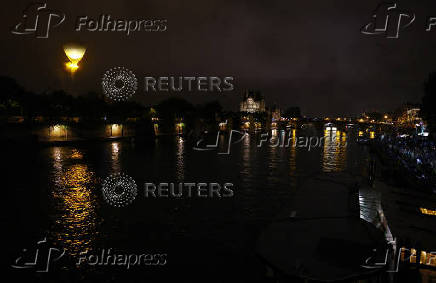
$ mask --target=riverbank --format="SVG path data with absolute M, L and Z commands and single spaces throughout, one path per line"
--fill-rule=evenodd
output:
M 413 160 L 413 161 L 402 158 L 396 151 L 392 149 L 392 144 L 389 148 L 387 142 L 373 141 L 370 145 L 370 150 L 376 154 L 382 167 L 384 177 L 389 179 L 398 184 L 400 184 L 407 188 L 428 193 L 436 194 L 436 177 L 433 172 L 425 169 L 421 165 L 422 161 L 418 158 Z
M 308 178 L 295 195 L 289 209 L 283 212 L 279 220 L 271 224 L 260 236 L 257 249 L 260 256 L 267 265 L 273 270 L 278 282 L 289 282 L 293 279 L 327 282 L 348 280 L 386 280 L 385 267 L 364 267 L 371 265 L 379 259 L 383 259 L 388 248 L 384 233 L 374 225 L 360 217 L 359 190 L 360 185 L 357 178 L 346 172 L 322 174 Z
M 434 282 L 436 279 L 436 247 L 436 226 L 434 225 L 436 218 L 436 195 L 426 190 L 422 190 L 416 189 L 417 184 L 411 186 L 409 182 L 404 182 L 401 180 L 410 180 L 401 176 L 400 173 L 407 174 L 407 172 L 398 171 L 398 168 L 393 167 L 391 159 L 382 159 L 384 155 L 379 152 L 375 151 L 378 166 L 377 176 L 373 186 L 370 190 L 379 195 L 380 205 L 382 209 L 382 215 L 391 234 L 396 243 L 399 275 L 396 275 L 398 282 L 415 282 L 417 277 L 421 277 L 421 282 Z

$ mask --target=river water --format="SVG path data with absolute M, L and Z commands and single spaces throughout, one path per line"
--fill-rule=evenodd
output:
M 207 278 L 207 282 L 217 282 L 239 280 L 243 282 L 258 282 L 264 277 L 265 269 L 255 254 L 255 243 L 260 232 L 282 211 L 286 209 L 303 180 L 322 172 L 347 171 L 358 176 L 364 174 L 368 160 L 368 149 L 353 142 L 356 136 L 354 132 L 326 131 L 322 129 L 311 128 L 292 131 L 292 139 L 309 136 L 328 137 L 322 145 L 313 148 L 290 146 L 273 147 L 266 144 L 259 148 L 259 135 L 248 136 L 238 143 L 231 146 L 229 154 L 217 154 L 227 150 L 226 137 L 221 137 L 218 149 L 203 151 L 194 150 L 195 143 L 178 136 L 160 137 L 150 144 L 140 144 L 130 141 L 116 141 L 73 146 L 57 146 L 41 148 L 13 147 L 6 152 L 6 188 L 11 197 L 2 216 L 6 224 L 8 257 L 13 261 L 22 249 L 33 245 L 44 237 L 53 246 L 66 251 L 70 264 L 60 264 L 52 274 L 63 276 L 65 281 L 85 280 L 94 281 L 100 277 L 105 282 L 137 278 L 138 274 L 162 283 L 176 272 L 183 282 L 191 282 Z M 101 192 L 101 183 L 108 175 L 122 171 L 132 177 L 140 190 L 145 182 L 158 183 L 201 182 L 232 183 L 234 196 L 229 198 L 145 198 L 141 192 L 130 206 L 123 208 L 113 208 L 104 201 Z M 85 251 L 99 253 L 104 247 L 127 253 L 167 253 L 167 266 L 135 267 L 127 271 L 122 267 L 100 267 L 96 266 L 76 267 L 73 263 Z M 274 132 L 276 139 L 282 134 Z

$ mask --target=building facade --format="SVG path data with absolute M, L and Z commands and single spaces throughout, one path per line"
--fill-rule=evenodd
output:
M 243 98 L 240 104 L 240 110 L 241 112 L 254 113 L 261 113 L 265 112 L 265 101 L 263 96 L 260 92 L 256 91 L 246 91 L 243 96 Z

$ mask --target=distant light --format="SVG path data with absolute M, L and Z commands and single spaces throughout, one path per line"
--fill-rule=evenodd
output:
M 67 69 L 73 73 L 79 68 L 78 64 L 82 59 L 86 51 L 86 48 L 82 46 L 75 44 L 68 44 L 63 47 L 66 55 L 70 61 L 66 63 L 66 65 Z
M 51 126 L 49 132 L 49 136 L 56 137 L 66 137 L 67 135 L 67 127 L 64 125 L 56 124 L 58 125 Z
M 112 153 L 118 153 L 119 151 L 119 146 L 117 142 L 113 142 L 112 145 Z
M 78 63 L 83 57 L 86 51 L 86 48 L 82 46 L 70 44 L 71 45 L 65 45 L 64 48 L 64 52 L 71 62 L 75 62 Z
M 66 64 L 67 69 L 68 69 L 72 72 L 74 72 L 80 67 L 76 64 L 78 63 L 68 62 Z
M 71 158 L 74 159 L 81 159 L 83 158 L 83 154 L 79 151 L 76 149 L 75 148 L 72 152 Z
M 420 208 L 420 210 L 422 214 L 436 216 L 436 210 L 432 210 L 424 208 Z

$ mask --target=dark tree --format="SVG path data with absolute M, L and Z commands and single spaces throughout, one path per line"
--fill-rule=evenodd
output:
M 422 106 L 421 110 L 420 115 L 427 123 L 429 129 L 431 133 L 436 133 L 436 72 L 430 73 L 428 78 L 424 85 L 424 91 L 425 93 L 422 99 Z
M 206 104 L 197 106 L 197 110 L 199 118 L 204 119 L 208 122 L 213 124 L 216 120 L 216 116 L 221 116 L 223 107 L 221 105 L 218 101 L 207 102 Z
M 284 113 L 284 117 L 289 118 L 301 118 L 301 111 L 299 107 L 290 107 L 286 109 Z
M 19 85 L 17 83 L 14 79 L 8 77 L 0 76 L 0 114 L 21 115 L 23 111 L 22 108 L 22 101 L 24 92 L 23 88 Z
M 369 117 L 370 120 L 381 121 L 383 117 L 383 114 L 378 112 L 370 112 L 365 114 Z
M 174 124 L 176 120 L 182 119 L 184 123 L 190 126 L 192 125 L 194 112 L 195 110 L 194 106 L 185 100 L 181 98 L 176 97 L 172 97 L 165 100 L 160 103 L 156 106 L 156 110 L 161 121 L 164 131 L 170 131 L 174 128 Z

